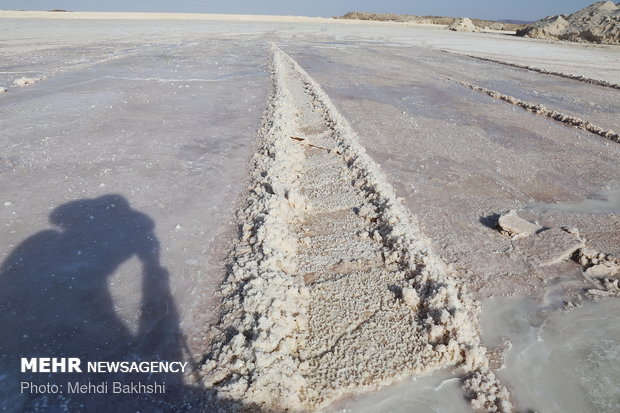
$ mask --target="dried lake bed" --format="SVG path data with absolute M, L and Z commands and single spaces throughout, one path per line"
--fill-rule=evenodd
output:
M 171 358 L 187 360 L 199 374 L 169 378 L 173 393 L 129 402 L 152 411 L 183 407 L 189 410 L 217 405 L 243 407 L 252 391 L 251 409 L 279 408 L 253 389 L 202 377 L 210 359 L 225 371 L 233 360 L 214 357 L 214 329 L 233 326 L 242 335 L 245 367 L 231 370 L 271 385 L 269 368 L 254 369 L 260 336 L 282 320 L 298 326 L 282 335 L 295 337 L 285 356 L 291 369 L 277 387 L 292 408 L 332 411 L 472 411 L 466 398 L 477 394 L 467 381 L 466 356 L 434 357 L 439 346 L 449 347 L 451 334 L 457 346 L 485 345 L 489 367 L 509 394 L 508 401 L 519 411 L 615 411 L 619 403 L 618 300 L 588 273 L 598 262 L 577 263 L 556 237 L 543 236 L 566 226 L 580 245 L 614 258 L 620 253 L 620 211 L 617 204 L 620 143 L 463 86 L 463 82 L 590 122 L 606 131 L 620 131 L 618 89 L 511 66 L 517 64 L 619 84 L 619 47 L 536 41 L 497 34 L 459 33 L 416 25 L 345 23 L 307 19 L 215 19 L 49 18 L 1 13 L 3 39 L 0 64 L 0 130 L 0 231 L 1 287 L 4 338 L 0 339 L 2 408 L 8 411 L 44 410 L 49 406 L 128 406 L 126 398 L 19 395 L 18 357 L 72 353 L 88 359 Z M 248 233 L 286 234 L 263 255 L 251 255 L 246 269 L 257 263 L 257 275 L 282 270 L 300 296 L 278 308 L 307 315 L 277 318 L 260 304 L 255 310 L 262 322 L 221 317 L 219 286 L 231 277 L 230 261 L 240 263 L 238 223 L 249 217 Z M 372 371 L 385 375 L 361 385 L 326 386 L 321 375 L 338 377 L 344 363 L 363 378 L 362 362 L 399 347 L 349 325 L 372 326 L 373 319 L 360 309 L 385 312 L 385 326 L 395 327 L 405 313 L 430 332 L 445 331 L 445 338 L 406 334 L 431 346 L 416 363 L 401 355 L 409 370 L 395 366 L 395 380 L 389 380 L 383 364 Z M 502 233 L 497 218 L 511 209 L 545 230 L 526 238 Z M 333 349 L 339 340 L 353 347 L 372 343 L 376 352 L 348 358 Z M 466 314 L 459 322 L 415 318 L 428 308 Z M 430 291 L 444 281 L 455 289 L 454 304 L 436 304 Z M 266 202 L 264 213 L 245 209 L 254 184 L 267 189 L 259 199 Z M 306 354 L 320 354 L 336 371 L 301 363 Z M 321 301 L 333 302 L 329 287 L 345 291 L 331 317 Z M 269 118 L 268 105 L 289 107 L 288 116 Z M 252 163 L 261 150 L 284 163 Z M 374 288 L 374 299 L 364 289 L 387 273 L 392 274 Z M 274 52 L 291 64 L 273 67 Z M 257 136 L 262 127 L 269 141 L 263 148 Z M 486 400 L 481 409 L 508 408 Z M 312 334 L 329 330 L 322 343 Z M 248 308 L 231 306 L 227 310 L 243 314 Z M 270 136 L 264 122 L 277 126 Z M 250 251 L 259 242 L 248 237 Z M 325 394 L 308 396 L 319 387 Z M 319 327 L 317 320 L 335 325 Z

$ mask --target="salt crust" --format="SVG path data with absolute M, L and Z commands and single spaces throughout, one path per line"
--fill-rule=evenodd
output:
M 420 231 L 414 217 L 398 199 L 384 175 L 360 145 L 350 125 L 339 113 L 317 83 L 294 60 L 273 45 L 272 76 L 274 87 L 259 133 L 259 146 L 253 158 L 249 186 L 244 205 L 238 212 L 239 234 L 229 258 L 227 276 L 221 288 L 223 300 L 220 321 L 214 330 L 211 350 L 206 356 L 202 370 L 206 386 L 214 391 L 208 393 L 208 407 L 222 411 L 309 411 L 329 405 L 337 398 L 378 388 L 413 375 L 427 374 L 444 367 L 457 366 L 464 377 L 464 389 L 474 408 L 491 412 L 512 410 L 507 389 L 500 384 L 490 369 L 486 351 L 480 344 L 477 316 L 479 307 L 451 277 L 450 270 L 430 249 L 430 243 Z M 361 240 L 370 240 L 379 248 L 380 266 L 361 271 L 350 263 L 341 266 L 339 276 L 306 282 L 309 270 L 302 268 L 303 247 L 318 242 L 299 230 L 318 213 L 310 200 L 307 159 L 309 150 L 325 152 L 325 173 L 339 176 L 355 190 L 364 203 L 353 209 L 366 228 L 358 234 Z M 332 331 L 322 318 L 345 319 L 356 313 L 345 308 L 364 308 L 365 315 L 357 325 L 344 327 L 344 331 Z M 298 137 L 299 132 L 312 126 L 303 122 L 318 113 L 323 118 L 323 131 L 307 137 Z M 318 199 L 338 207 L 338 182 L 330 189 L 317 192 Z M 355 244 L 344 239 L 342 247 L 345 255 Z M 322 334 L 334 334 L 334 340 L 323 339 Z M 321 291 L 328 292 L 324 299 L 315 299 Z M 331 144 L 315 145 L 314 138 Z M 310 102 L 304 108 L 299 102 Z

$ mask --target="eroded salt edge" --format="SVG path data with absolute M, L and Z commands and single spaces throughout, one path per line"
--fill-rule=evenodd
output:
M 429 248 L 430 243 L 420 232 L 413 216 L 397 198 L 393 189 L 377 166 L 355 140 L 356 136 L 348 122 L 342 117 L 316 82 L 291 58 L 274 46 L 272 70 L 274 89 L 259 132 L 260 146 L 253 160 L 249 192 L 244 206 L 237 215 L 241 225 L 238 239 L 231 254 L 229 271 L 222 287 L 223 300 L 222 315 L 215 334 L 211 353 L 207 355 L 203 369 L 206 385 L 216 391 L 210 394 L 208 402 L 212 408 L 218 407 L 222 410 L 303 411 L 319 407 L 303 397 L 306 381 L 300 369 L 299 352 L 305 339 L 308 307 L 308 290 L 301 279 L 294 277 L 297 240 L 291 228 L 301 197 L 295 195 L 300 187 L 294 170 L 304 155 L 300 145 L 293 145 L 283 131 L 295 114 L 282 89 L 283 64 L 291 65 L 304 80 L 306 89 L 326 112 L 337 143 L 337 149 L 356 178 L 364 181 L 363 187 L 370 205 L 377 213 L 377 227 L 389 228 L 384 241 L 385 257 L 396 257 L 402 266 L 416 273 L 411 290 L 404 291 L 403 299 L 415 308 L 424 307 L 430 324 L 429 336 L 448 334 L 452 337 L 447 346 L 442 344 L 432 350 L 446 352 L 468 375 L 464 382 L 464 388 L 474 407 L 479 409 L 505 412 L 511 410 L 508 393 L 489 368 L 485 349 L 480 346 L 477 321 L 478 305 L 470 299 L 448 274 L 449 270 Z
M 560 77 L 598 86 L 616 89 L 620 89 L 620 84 L 615 83 L 599 79 L 589 78 L 585 76 L 561 72 L 553 71 L 528 65 L 524 65 L 490 58 L 458 53 L 446 50 L 440 50 L 443 52 L 460 56 L 464 56 L 482 61 L 494 63 L 516 68 L 523 69 L 549 75 Z

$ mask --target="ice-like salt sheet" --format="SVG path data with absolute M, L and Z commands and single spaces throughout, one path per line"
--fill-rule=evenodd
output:
M 505 337 L 513 344 L 505 356 L 505 366 L 496 373 L 510 389 L 519 411 L 564 412 L 617 412 L 620 405 L 620 320 L 617 315 L 620 310 L 620 302 L 616 299 L 606 299 L 595 302 L 587 302 L 581 307 L 565 312 L 543 313 L 535 302 L 526 298 L 513 297 L 488 299 L 482 303 L 481 326 L 483 343 L 490 347 L 501 345 Z
M 463 396 L 460 379 L 446 372 L 440 372 L 432 375 L 409 380 L 383 390 L 337 404 L 332 410 L 325 410 L 325 413 L 405 413 L 411 412 L 422 413 L 468 413 L 473 411 Z

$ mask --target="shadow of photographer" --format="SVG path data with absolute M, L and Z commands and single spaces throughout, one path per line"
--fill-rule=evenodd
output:
M 177 310 L 170 291 L 168 271 L 160 264 L 160 247 L 153 220 L 146 215 L 132 208 L 124 197 L 112 194 L 93 199 L 82 199 L 63 204 L 52 211 L 49 221 L 59 229 L 42 231 L 31 236 L 14 249 L 0 268 L 0 309 L 2 316 L 0 323 L 0 365 L 2 372 L 0 379 L 0 409 L 7 411 L 175 411 L 192 410 L 201 396 L 201 388 L 184 385 L 183 373 L 20 373 L 20 359 L 36 357 L 76 357 L 81 359 L 83 368 L 90 361 L 188 361 L 187 369 L 194 367 L 182 337 Z M 140 284 L 141 294 L 134 333 L 119 316 L 114 298 L 109 288 L 111 276 L 131 257 L 137 257 L 141 266 Z M 106 381 L 111 387 L 114 381 L 124 384 L 139 382 L 143 384 L 165 383 L 165 393 L 113 394 L 110 386 L 106 394 L 68 393 L 67 382 L 99 384 Z M 64 392 L 53 394 L 20 392 L 20 382 L 61 384 Z M 122 273 L 123 278 L 137 275 Z

